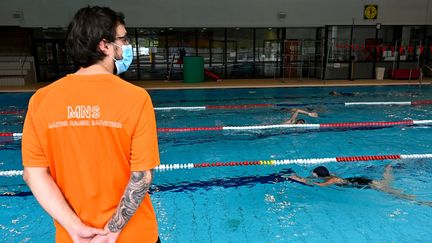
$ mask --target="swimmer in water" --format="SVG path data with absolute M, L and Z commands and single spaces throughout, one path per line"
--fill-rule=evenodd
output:
M 289 120 L 286 121 L 285 124 L 304 124 L 306 123 L 304 119 L 297 119 L 298 115 L 300 114 L 304 114 L 309 116 L 310 117 L 318 117 L 318 114 L 315 112 L 311 112 L 301 109 L 285 109 L 285 108 L 282 110 L 288 110 L 292 112 L 292 114 Z
M 330 97 L 331 96 L 340 97 L 348 97 L 359 96 L 360 93 L 358 92 L 342 92 L 333 91 L 329 92 Z
M 303 184 L 309 186 L 313 186 L 315 185 L 324 187 L 327 186 L 334 185 L 342 187 L 347 187 L 364 189 L 368 188 L 377 190 L 382 191 L 398 198 L 408 200 L 414 202 L 419 205 L 426 206 L 432 206 L 432 202 L 428 201 L 419 201 L 415 200 L 415 196 L 413 195 L 403 193 L 399 190 L 392 188 L 391 184 L 393 180 L 392 167 L 389 163 L 385 168 L 383 175 L 383 179 L 379 180 L 375 180 L 365 177 L 354 177 L 344 178 L 336 176 L 331 174 L 327 168 L 323 166 L 319 166 L 315 168 L 312 172 L 312 177 L 305 178 L 298 176 L 294 173 L 289 176 L 285 176 L 289 180 Z

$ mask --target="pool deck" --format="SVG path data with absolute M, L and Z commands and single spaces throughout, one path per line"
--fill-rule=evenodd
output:
M 361 79 L 352 81 L 346 80 L 315 80 L 311 79 L 305 80 L 284 80 L 286 81 L 271 79 L 231 79 L 218 82 L 214 81 L 208 81 L 197 83 L 185 83 L 181 80 L 167 81 L 162 80 L 152 81 L 132 81 L 132 83 L 148 90 L 188 89 L 204 89 L 227 88 L 264 88 L 287 87 L 309 87 L 354 86 L 367 86 L 400 85 L 432 85 L 432 79 L 428 78 L 423 80 L 420 84 L 420 80 L 397 80 L 387 79 L 383 80 L 365 79 Z M 42 82 L 23 86 L 0 86 L 0 92 L 33 92 L 36 90 L 49 84 L 49 82 Z

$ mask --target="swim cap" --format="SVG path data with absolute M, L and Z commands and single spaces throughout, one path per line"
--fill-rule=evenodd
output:
M 305 124 L 306 123 L 304 119 L 300 119 L 296 120 L 295 124 Z
M 323 166 L 318 166 L 320 167 L 316 167 L 313 171 L 313 173 L 314 173 L 319 177 L 326 177 L 330 176 L 329 172 L 327 168 Z

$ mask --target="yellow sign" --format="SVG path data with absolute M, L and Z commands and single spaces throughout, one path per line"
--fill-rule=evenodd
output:
M 376 20 L 378 15 L 378 5 L 365 5 L 364 8 L 364 19 L 369 20 Z

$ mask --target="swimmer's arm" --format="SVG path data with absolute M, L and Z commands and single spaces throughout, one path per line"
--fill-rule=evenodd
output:
M 296 109 L 295 112 L 297 112 L 301 114 L 309 115 L 309 112 L 302 109 Z
M 324 186 L 322 187 L 327 186 L 338 183 L 340 179 L 336 177 L 333 177 L 329 179 L 324 182 L 320 183 L 314 182 L 302 177 L 300 177 L 298 176 L 294 174 L 290 176 L 287 178 L 301 182 L 308 185 L 313 185 Z
M 289 176 L 288 179 L 303 183 L 307 185 L 311 185 L 308 180 L 305 180 L 307 179 L 302 177 L 295 175 L 297 174 L 293 174 Z
M 23 179 L 27 183 L 33 194 L 37 200 L 50 216 L 64 227 L 74 241 L 75 242 L 91 240 L 96 235 L 103 235 L 107 234 L 107 231 L 100 229 L 92 228 L 85 225 L 68 204 L 59 188 L 53 179 L 49 171 L 48 167 L 24 167 Z
M 295 175 L 297 174 L 293 174 L 288 177 L 291 180 L 293 180 L 304 184 L 310 186 L 314 186 L 312 185 L 318 184 L 314 182 L 310 180 L 309 180 L 306 178 Z
M 309 112 L 305 110 L 301 109 L 295 109 L 294 108 L 293 113 L 294 111 L 293 118 L 295 114 L 296 115 L 295 118 L 297 118 L 298 114 L 302 114 L 307 115 L 311 117 L 318 117 L 318 114 L 315 112 Z
M 315 185 L 321 186 L 325 187 L 323 186 L 328 186 L 339 183 L 340 179 L 336 177 L 333 177 L 321 183 L 316 183 L 314 182 Z
M 305 110 L 301 109 L 296 109 L 296 113 L 297 111 L 298 113 L 307 115 L 311 117 L 318 117 L 318 114 L 315 112 L 309 112 Z
M 295 108 L 297 109 L 293 109 L 289 110 L 294 113 L 292 115 L 291 118 L 287 121 L 284 123 L 286 124 L 293 124 L 296 120 L 299 114 L 303 114 L 307 115 L 311 117 L 318 117 L 318 114 L 315 112 L 309 112 L 305 110 Z
M 135 171 L 131 172 L 130 179 L 126 187 L 123 195 L 118 206 L 116 211 L 105 227 L 110 233 L 106 237 L 113 239 L 117 239 L 120 233 L 132 216 L 133 216 L 140 205 L 149 189 L 152 182 L 152 176 L 153 178 L 152 170 L 148 170 L 144 171 Z
M 291 124 L 295 123 L 295 122 L 297 118 L 299 113 L 299 109 L 295 109 L 294 108 L 293 113 L 289 120 L 286 121 L 285 124 Z

